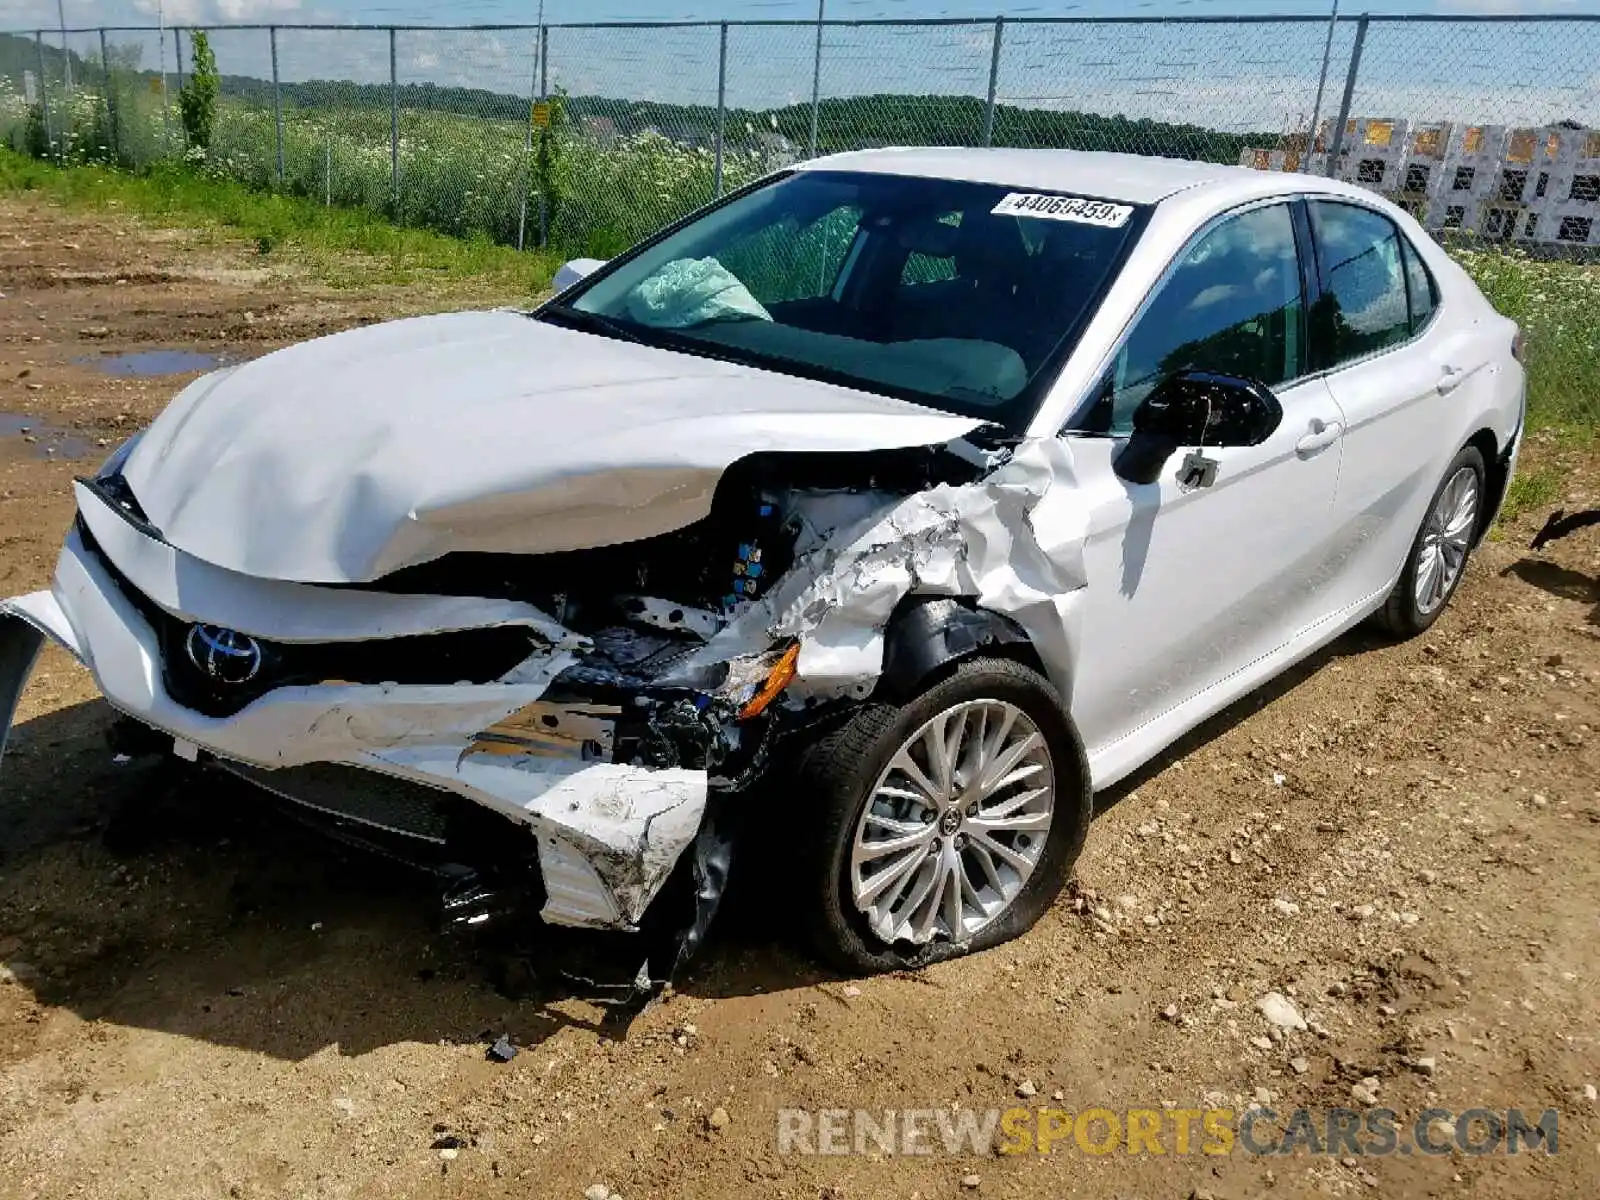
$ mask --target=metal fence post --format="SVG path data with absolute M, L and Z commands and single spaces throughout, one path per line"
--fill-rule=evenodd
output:
M 400 195 L 398 111 L 397 32 L 393 26 L 389 28 L 389 48 L 391 119 L 391 186 L 392 200 L 396 217 L 398 217 Z
M 719 44 L 718 89 L 715 141 L 715 172 L 714 195 L 721 198 L 724 188 L 724 159 L 726 112 L 726 89 L 728 34 L 728 22 L 724 21 L 720 23 Z
M 1330 145 L 1325 173 L 1330 178 L 1336 175 L 1339 157 L 1342 152 L 1344 139 L 1357 81 L 1364 44 L 1369 24 L 1368 14 L 1362 14 L 1358 22 L 1341 105 L 1333 140 Z
M 284 143 L 278 55 L 277 27 L 272 25 L 269 29 L 269 39 L 273 94 L 273 103 L 275 127 L 276 175 L 279 188 L 283 187 L 285 179 Z
M 48 96 L 48 85 L 42 30 L 35 32 L 39 67 L 39 93 L 42 123 L 45 140 L 45 151 L 48 158 L 54 143 L 51 133 L 51 123 Z
M 813 85 L 809 137 L 809 156 L 815 157 L 818 149 L 818 132 L 820 97 L 820 78 L 825 6 L 826 0 L 818 0 L 818 12 L 815 39 Z
M 111 64 L 108 53 L 107 30 L 102 26 L 98 31 L 101 55 L 104 92 L 104 102 L 111 161 L 114 166 L 120 162 L 120 137 L 117 108 L 113 95 L 114 85 Z
M 539 29 L 539 93 L 541 101 L 548 101 L 549 26 L 541 25 Z M 549 213 L 548 198 L 546 194 L 545 180 L 541 179 L 539 198 L 539 243 L 542 248 L 548 246 L 549 238 Z
M 63 56 L 65 101 L 69 114 L 72 106 L 73 92 L 74 88 L 71 59 L 64 9 L 64 0 L 57 0 L 57 5 Z
M 534 63 L 530 75 L 530 86 L 529 90 L 530 106 L 524 133 L 524 157 L 517 241 L 517 250 L 522 251 L 525 247 L 525 237 L 528 202 L 528 193 L 532 185 L 533 153 L 533 133 L 539 89 L 542 46 L 536 42 Z
M 158 69 L 160 74 L 163 132 L 163 144 L 165 152 L 170 154 L 171 144 L 170 100 L 167 85 L 167 73 L 165 69 L 165 52 L 166 28 L 161 18 L 162 8 L 158 5 Z
M 181 94 L 185 85 L 184 76 L 183 53 L 183 28 L 173 28 L 176 75 L 178 89 Z
M 992 49 L 986 108 L 983 131 L 983 145 L 992 147 L 996 110 L 999 68 L 1001 62 L 1005 17 L 995 17 L 992 45 Z
M 1331 60 L 1331 51 L 1338 21 L 1339 0 L 1334 0 L 1326 35 L 1324 52 L 1312 114 L 1307 144 L 1302 155 L 1302 164 L 1308 167 L 1310 156 L 1314 151 Z

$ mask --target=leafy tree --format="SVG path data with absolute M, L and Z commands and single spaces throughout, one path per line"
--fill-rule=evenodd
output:
M 192 35 L 192 74 L 179 93 L 179 104 L 182 121 L 189 145 L 204 150 L 209 148 L 215 123 L 220 81 L 215 59 L 205 32 L 197 30 Z

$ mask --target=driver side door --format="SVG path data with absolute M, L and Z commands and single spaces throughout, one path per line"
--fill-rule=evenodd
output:
M 1275 201 L 1226 214 L 1199 232 L 1178 256 L 1111 358 L 1091 423 L 1100 436 L 1068 434 L 1090 520 L 1085 554 L 1088 580 L 1071 708 L 1090 755 L 1096 787 L 1119 778 L 1258 680 L 1249 669 L 1325 618 L 1336 570 L 1335 503 L 1340 471 L 1342 415 L 1323 379 L 1308 377 L 1302 242 L 1291 205 Z M 1185 368 L 1252 378 L 1273 390 L 1284 410 L 1283 422 L 1261 445 L 1182 447 L 1151 484 L 1130 483 L 1117 475 L 1113 465 L 1138 407 L 1160 381 Z M 1196 486 L 1191 449 L 1215 464 L 1210 484 Z

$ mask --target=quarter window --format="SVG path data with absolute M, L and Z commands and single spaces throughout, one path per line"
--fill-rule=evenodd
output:
M 1257 208 L 1223 220 L 1190 245 L 1131 330 L 1102 382 L 1099 403 L 1090 418 L 1089 428 L 1122 433 L 1131 430 L 1133 411 L 1162 379 L 1182 369 L 1206 370 L 1249 378 L 1271 386 L 1303 374 L 1302 339 L 1303 302 L 1292 216 L 1286 204 Z
M 1330 368 L 1383 350 L 1409 339 L 1412 329 L 1401 234 L 1390 220 L 1368 209 L 1350 204 L 1316 201 L 1310 204 L 1323 290 L 1312 311 L 1311 331 L 1319 363 Z
M 1414 334 L 1420 331 L 1430 321 L 1437 302 L 1437 291 L 1435 282 L 1417 250 L 1409 240 L 1401 238 L 1404 257 L 1410 306 L 1410 330 Z

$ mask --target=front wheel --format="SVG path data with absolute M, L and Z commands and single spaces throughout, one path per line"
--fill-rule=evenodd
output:
M 1483 505 L 1486 470 L 1481 451 L 1471 446 L 1464 448 L 1451 463 L 1433 497 L 1397 585 L 1375 619 L 1379 625 L 1395 637 L 1408 638 L 1424 632 L 1438 619 L 1458 588 L 1475 541 Z
M 814 937 L 822 954 L 847 969 L 874 972 L 912 967 L 995 945 L 1025 933 L 1049 907 L 1079 854 L 1092 816 L 1092 793 L 1081 748 L 1055 689 L 1038 673 L 1007 659 L 965 661 L 905 706 L 875 702 L 864 706 L 803 757 L 801 794 L 822 808 L 805 870 Z

